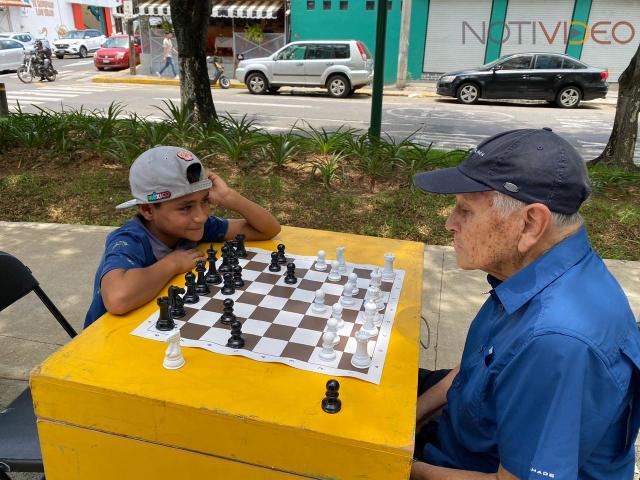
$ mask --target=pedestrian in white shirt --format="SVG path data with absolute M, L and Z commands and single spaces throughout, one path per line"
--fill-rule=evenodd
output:
M 169 32 L 167 32 L 163 41 L 163 55 L 165 60 L 165 64 L 161 70 L 156 74 L 160 77 L 169 66 L 171 69 L 175 78 L 178 79 L 179 77 L 177 73 L 173 57 L 173 55 L 178 53 L 174 47 L 172 42 L 173 34 Z

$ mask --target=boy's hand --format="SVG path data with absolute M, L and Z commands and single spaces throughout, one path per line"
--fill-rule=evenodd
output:
M 174 265 L 175 274 L 184 273 L 193 269 L 196 265 L 197 260 L 206 260 L 206 258 L 198 249 L 193 249 L 189 250 L 176 250 L 170 253 L 165 257 L 165 261 L 170 262 Z
M 213 172 L 208 172 L 208 178 L 212 181 L 212 186 L 209 190 L 208 200 L 213 205 L 224 208 L 229 208 L 229 202 L 235 190 L 229 187 L 223 179 Z

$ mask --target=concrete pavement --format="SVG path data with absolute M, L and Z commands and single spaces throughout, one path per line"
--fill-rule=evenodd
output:
M 101 256 L 105 238 L 113 227 L 28 223 L 0 222 L 0 249 L 16 256 L 29 266 L 45 291 L 75 328 L 80 332 L 91 296 L 93 277 Z M 422 311 L 425 322 L 422 329 L 422 342 L 425 347 L 421 349 L 420 365 L 426 369 L 450 368 L 459 362 L 469 324 L 485 299 L 488 288 L 484 273 L 464 271 L 457 268 L 453 248 L 427 245 L 425 249 Z M 27 384 L 30 370 L 69 340 L 34 294 L 32 293 L 0 313 L 0 409 L 9 404 Z M 640 262 L 607 260 L 607 265 L 625 290 L 636 316 L 640 316 Z M 31 476 L 20 476 L 20 480 L 38 478 Z

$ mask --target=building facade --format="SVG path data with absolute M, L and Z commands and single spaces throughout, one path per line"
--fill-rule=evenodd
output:
M 530 51 L 566 53 L 591 65 L 609 69 L 610 81 L 616 81 L 629 62 L 640 42 L 640 0 L 411 0 L 411 14 L 408 63 L 408 79 L 437 78 L 441 73 L 482 65 L 507 54 Z M 360 39 L 375 51 L 377 0 L 291 0 L 291 40 L 336 39 Z M 385 60 L 385 83 L 391 83 L 396 79 L 402 0 L 389 0 Z

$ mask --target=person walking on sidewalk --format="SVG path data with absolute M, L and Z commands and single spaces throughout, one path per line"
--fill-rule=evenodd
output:
M 178 53 L 174 47 L 172 42 L 173 34 L 169 32 L 167 32 L 163 41 L 163 55 L 165 60 L 165 64 L 161 70 L 157 74 L 158 77 L 161 77 L 165 70 L 170 66 L 175 78 L 178 79 L 179 77 L 177 73 L 173 57 L 173 55 Z
M 469 328 L 459 366 L 450 371 L 419 372 L 415 447 L 412 480 L 465 479 L 531 480 L 562 479 L 632 480 L 634 473 L 634 445 L 640 424 L 640 335 L 626 296 L 598 254 L 592 249 L 579 209 L 592 192 L 585 163 L 575 148 L 548 128 L 507 131 L 485 140 L 457 167 L 418 174 L 414 183 L 427 193 L 456 194 L 456 204 L 445 225 L 452 234 L 457 263 L 461 269 L 477 269 L 488 273 L 487 299 Z

